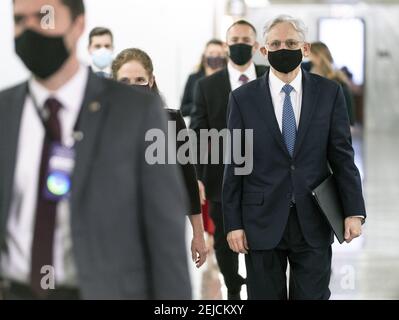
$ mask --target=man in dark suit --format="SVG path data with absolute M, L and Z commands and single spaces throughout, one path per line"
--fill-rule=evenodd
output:
M 311 191 L 329 175 L 328 161 L 332 167 L 343 204 L 345 216 L 345 236 L 347 243 L 360 235 L 362 222 L 366 216 L 359 172 L 354 163 L 354 152 L 352 147 L 349 123 L 341 87 L 333 82 L 302 70 L 300 66 L 303 57 L 309 54 L 310 46 L 305 41 L 305 29 L 300 21 L 288 16 L 279 16 L 265 27 L 265 46 L 261 50 L 271 63 L 271 69 L 265 76 L 238 89 L 231 94 L 229 105 L 230 111 L 228 123 L 228 129 L 253 129 L 253 172 L 246 176 L 235 175 L 236 164 L 226 165 L 223 187 L 223 208 L 228 242 L 232 250 L 246 254 L 248 293 L 250 299 L 287 299 L 286 277 L 287 259 L 290 265 L 289 299 L 328 299 L 330 295 L 329 284 L 331 269 L 331 245 L 333 241 L 332 231 L 313 201 Z
M 220 131 L 227 128 L 227 112 L 228 98 L 231 91 L 248 82 L 254 80 L 264 74 L 266 66 L 258 66 L 253 63 L 252 57 L 259 47 L 256 38 L 256 29 L 247 21 L 241 20 L 234 23 L 227 31 L 227 42 L 230 60 L 227 68 L 199 81 L 194 102 L 195 106 L 191 118 L 191 127 L 200 138 L 200 129 L 215 129 Z M 210 214 L 215 224 L 215 240 L 214 245 L 217 261 L 227 286 L 229 299 L 240 299 L 240 291 L 244 280 L 238 273 L 238 254 L 231 251 L 225 238 L 223 228 L 223 220 L 221 198 L 224 166 L 223 161 L 223 143 L 219 143 L 219 164 L 211 164 L 211 158 L 208 154 L 208 164 L 198 164 L 197 173 L 200 183 L 204 185 L 210 206 Z M 198 157 L 205 152 L 198 146 Z M 206 148 L 206 144 L 201 147 Z
M 191 295 L 186 254 L 184 226 L 187 199 L 176 166 L 149 165 L 144 156 L 147 145 L 145 139 L 146 132 L 151 129 L 166 130 L 166 119 L 158 97 L 96 76 L 89 69 L 79 64 L 76 54 L 77 43 L 85 24 L 83 0 L 14 0 L 16 52 L 32 73 L 32 77 L 29 81 L 0 93 L 0 266 L 0 275 L 4 280 L 3 294 L 9 299 L 190 299 Z M 54 28 L 44 28 L 40 12 L 43 5 L 51 5 L 56 15 Z

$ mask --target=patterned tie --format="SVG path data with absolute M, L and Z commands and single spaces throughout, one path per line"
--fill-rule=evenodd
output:
M 54 234 L 56 222 L 56 214 L 57 202 L 47 200 L 42 193 L 45 185 L 50 154 L 50 148 L 52 143 L 57 142 L 61 142 L 61 127 L 58 117 L 58 113 L 62 106 L 56 99 L 50 98 L 45 103 L 44 107 L 47 112 L 48 116 L 45 122 L 46 132 L 42 149 L 38 190 L 36 214 L 34 232 L 32 246 L 31 275 L 31 289 L 39 298 L 43 298 L 47 296 L 48 292 L 41 287 L 41 280 L 44 276 L 41 272 L 42 267 L 48 265 L 53 266 L 53 250 Z
M 294 88 L 287 84 L 281 89 L 285 94 L 284 102 L 283 106 L 282 127 L 282 132 L 287 149 L 292 158 L 294 150 L 295 145 L 297 130 L 296 121 L 294 112 L 290 96 L 290 94 Z
M 242 74 L 239 78 L 239 82 L 243 85 L 247 83 L 248 83 L 249 79 L 245 74 Z

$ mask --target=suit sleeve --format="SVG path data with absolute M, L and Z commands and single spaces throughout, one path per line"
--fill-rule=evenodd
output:
M 343 91 L 344 95 L 348 113 L 350 125 L 354 125 L 355 123 L 354 104 L 354 98 L 349 86 L 344 83 L 341 84 Z
M 186 83 L 184 91 L 180 110 L 183 116 L 185 117 L 190 116 L 191 113 L 194 107 L 194 99 L 193 94 L 196 81 L 194 75 L 190 75 Z
M 227 233 L 234 230 L 243 229 L 241 204 L 242 194 L 242 176 L 235 173 L 235 169 L 239 168 L 240 166 L 234 163 L 233 151 L 234 149 L 234 144 L 241 144 L 243 140 L 232 139 L 232 147 L 229 151 L 231 161 L 225 165 L 222 194 L 222 199 L 225 233 Z M 231 138 L 233 135 L 233 129 L 239 129 L 244 130 L 244 127 L 241 114 L 233 93 L 230 93 L 228 108 L 230 110 L 227 125 Z
M 354 151 L 352 146 L 352 142 L 348 114 L 344 95 L 341 86 L 337 86 L 337 91 L 334 106 L 332 113 L 328 149 L 328 159 L 334 174 L 343 204 L 345 216 L 366 216 L 365 206 L 362 192 L 362 188 L 360 175 L 354 161 Z
M 196 152 L 197 154 L 197 163 L 196 168 L 197 172 L 197 176 L 199 180 L 203 181 L 204 177 L 204 166 L 200 164 L 200 154 L 206 155 L 206 150 L 209 146 L 205 143 L 200 144 L 200 129 L 209 129 L 208 117 L 206 101 L 204 94 L 204 90 L 201 84 L 201 79 L 197 84 L 194 97 L 194 106 L 193 110 L 191 114 L 191 121 L 190 128 L 196 132 L 197 138 Z
M 142 131 L 141 129 L 142 149 L 138 154 L 141 159 L 138 175 L 140 179 L 141 203 L 140 210 L 146 256 L 148 260 L 147 264 L 150 284 L 152 288 L 151 299 L 191 299 L 191 290 L 188 270 L 185 240 L 185 214 L 188 210 L 186 193 L 183 187 L 181 173 L 177 165 L 159 164 L 150 165 L 145 159 L 145 150 L 151 142 L 145 142 L 145 134 L 151 129 L 159 129 L 166 134 L 166 116 L 159 99 L 154 99 L 145 109 L 146 114 L 143 118 Z
M 201 214 L 201 207 L 199 195 L 199 190 L 197 181 L 197 177 L 195 167 L 192 162 L 188 162 L 188 163 L 180 165 L 183 174 L 184 182 L 189 197 L 190 203 L 190 211 L 186 213 L 190 214 L 188 215 Z M 185 123 L 180 112 L 176 112 L 176 128 L 178 133 L 183 130 L 187 131 Z M 186 141 L 181 141 L 177 140 L 176 143 L 177 151 L 181 147 L 188 142 L 186 138 Z

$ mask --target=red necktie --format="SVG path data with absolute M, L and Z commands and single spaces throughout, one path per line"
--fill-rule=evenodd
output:
M 45 103 L 44 107 L 48 114 L 48 116 L 44 123 L 46 131 L 42 151 L 39 180 L 37 202 L 36 215 L 34 231 L 32 247 L 31 268 L 31 286 L 32 290 L 39 298 L 43 298 L 47 296 L 49 290 L 43 290 L 41 283 L 42 278 L 47 274 L 41 274 L 41 270 L 43 266 L 53 266 L 53 248 L 56 219 L 56 214 L 57 202 L 47 200 L 43 194 L 46 181 L 48 165 L 50 154 L 50 150 L 52 143 L 61 142 L 61 127 L 58 117 L 58 113 L 62 106 L 55 98 L 49 98 Z

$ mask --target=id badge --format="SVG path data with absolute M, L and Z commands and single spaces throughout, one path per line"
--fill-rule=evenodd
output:
M 47 173 L 45 182 L 44 193 L 44 197 L 48 200 L 57 202 L 66 198 L 70 195 L 71 185 L 71 179 L 73 171 L 75 164 L 75 152 L 73 148 L 69 148 L 57 143 L 53 143 L 50 149 L 50 153 Z

